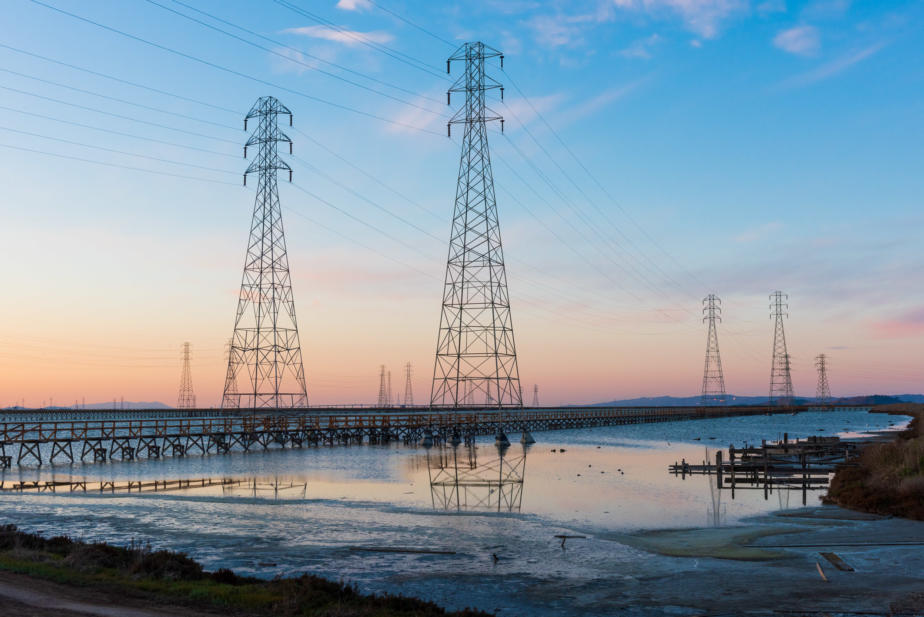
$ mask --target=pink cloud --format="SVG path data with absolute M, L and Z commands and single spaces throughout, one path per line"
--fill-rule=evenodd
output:
M 872 329 L 875 335 L 881 338 L 893 338 L 910 337 L 924 335 L 924 306 L 905 313 L 897 318 L 872 323 Z

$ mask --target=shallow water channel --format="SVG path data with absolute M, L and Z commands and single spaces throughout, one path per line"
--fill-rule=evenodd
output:
M 714 457 L 715 449 L 779 439 L 785 431 L 791 440 L 815 434 L 851 436 L 899 427 L 903 418 L 855 411 L 701 420 L 540 433 L 530 448 L 519 444 L 520 434 L 509 434 L 512 445 L 501 456 L 491 437 L 479 441 L 476 447 L 337 446 L 131 462 L 63 465 L 7 470 L 0 477 L 4 486 L 28 480 L 56 480 L 56 492 L 0 492 L 0 521 L 14 523 L 27 530 L 126 544 L 133 541 L 186 552 L 210 569 L 225 567 L 261 578 L 307 572 L 357 583 L 362 591 L 389 591 L 424 597 L 453 608 L 471 606 L 510 615 L 631 614 L 691 613 L 703 608 L 701 602 L 658 601 L 642 593 L 643 585 L 667 572 L 729 567 L 725 560 L 666 557 L 624 540 L 624 535 L 646 530 L 734 526 L 753 517 L 802 506 L 802 491 L 776 491 L 766 500 L 762 491 L 716 491 L 707 475 L 681 478 L 668 474 L 668 465 L 682 459 L 697 463 Z M 808 505 L 818 505 L 823 491 L 808 492 Z M 580 536 L 561 545 L 560 535 Z

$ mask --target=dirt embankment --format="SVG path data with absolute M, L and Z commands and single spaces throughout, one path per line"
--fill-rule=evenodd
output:
M 856 466 L 840 468 L 831 482 L 826 501 L 851 509 L 924 521 L 924 404 L 901 403 L 874 407 L 873 412 L 914 416 L 907 430 L 897 434 L 892 442 L 870 444 L 863 448 Z
M 315 617 L 488 617 L 487 613 L 467 609 L 450 613 L 431 602 L 395 595 L 369 595 L 359 593 L 355 587 L 306 574 L 297 577 L 266 580 L 239 576 L 230 570 L 204 571 L 201 565 L 181 553 L 76 541 L 66 537 L 45 538 L 20 531 L 13 525 L 0 525 L 0 606 L 18 605 L 25 615 L 47 616 L 53 610 L 62 617 L 73 615 L 160 617 L 170 615 L 278 616 L 289 617 L 308 615 Z M 24 583 L 39 580 L 52 582 L 45 585 Z

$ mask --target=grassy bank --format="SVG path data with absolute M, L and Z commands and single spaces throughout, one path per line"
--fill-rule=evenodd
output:
M 857 466 L 839 469 L 831 483 L 826 502 L 861 511 L 920 520 L 924 520 L 924 405 L 903 403 L 876 407 L 871 411 L 899 415 L 911 415 L 913 419 L 908 428 L 897 435 L 892 442 L 870 444 L 861 451 Z
M 449 612 L 430 602 L 396 595 L 369 595 L 359 593 L 355 587 L 310 575 L 266 581 L 237 575 L 230 570 L 204 571 L 201 565 L 181 553 L 140 548 L 122 548 L 99 543 L 85 543 L 65 537 L 46 538 L 20 531 L 13 525 L 0 526 L 0 569 L 83 589 L 90 589 L 122 599 L 127 598 L 145 606 L 169 605 L 219 611 L 224 615 L 254 615 L 332 617 L 429 617 L 433 616 L 482 617 L 487 613 L 469 610 Z

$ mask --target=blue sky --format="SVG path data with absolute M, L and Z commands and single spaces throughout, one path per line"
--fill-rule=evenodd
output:
M 713 291 L 725 300 L 725 320 L 719 332 L 729 390 L 743 395 L 766 392 L 772 334 L 766 296 L 776 288 L 790 293 L 789 335 L 797 394 L 814 393 L 813 356 L 828 353 L 834 394 L 920 391 L 924 314 L 922 227 L 924 82 L 922 2 L 643 0 L 448 3 L 347 0 L 320 2 L 7 0 L 0 30 L 0 163 L 8 290 L 0 309 L 0 402 L 128 398 L 173 401 L 179 377 L 179 346 L 188 339 L 195 349 L 194 382 L 203 405 L 220 397 L 223 344 L 230 335 L 253 193 L 240 185 L 243 116 L 258 96 L 273 94 L 294 111 L 295 185 L 280 184 L 310 396 L 315 403 L 374 401 L 378 366 L 414 362 L 417 399 L 428 393 L 460 141 L 445 138 L 445 59 L 459 42 L 479 39 L 505 52 L 504 71 L 495 62 L 490 73 L 506 85 L 505 100 L 490 103 L 506 119 L 504 135 L 492 131 L 492 151 L 524 391 L 538 382 L 544 403 L 581 402 L 642 395 L 694 394 L 699 388 L 705 339 L 698 300 Z M 176 13 L 235 34 L 234 38 Z

